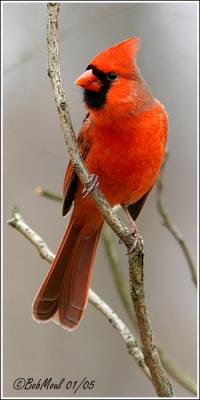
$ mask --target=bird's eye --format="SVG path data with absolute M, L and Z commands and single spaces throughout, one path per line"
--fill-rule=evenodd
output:
M 109 72 L 107 75 L 107 79 L 110 81 L 114 81 L 117 77 L 117 74 L 114 72 Z

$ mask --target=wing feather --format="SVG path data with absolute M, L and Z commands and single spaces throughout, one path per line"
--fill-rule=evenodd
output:
M 62 214 L 63 216 L 67 214 L 71 207 L 73 201 L 77 186 L 78 182 L 78 177 L 75 172 L 73 168 L 72 162 L 70 161 L 67 168 L 64 179 L 63 190 L 63 203 Z M 89 149 L 89 145 L 86 140 L 86 132 L 89 128 L 88 122 L 89 114 L 88 112 L 83 122 L 82 128 L 77 138 L 79 148 L 81 156 L 82 156 L 83 160 L 85 159 Z
M 135 221 L 139 215 L 143 207 L 147 197 L 151 190 L 151 188 L 145 195 L 135 203 L 134 204 L 130 204 L 127 208 L 128 208 L 129 213 L 133 219 Z

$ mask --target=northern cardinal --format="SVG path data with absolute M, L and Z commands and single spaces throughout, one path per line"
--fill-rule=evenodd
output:
M 101 52 L 91 60 L 85 71 L 75 82 L 84 89 L 84 102 L 88 112 L 78 136 L 79 149 L 87 167 L 94 178 L 90 190 L 98 183 L 101 190 L 111 205 L 121 204 L 130 214 L 134 221 L 137 218 L 148 194 L 155 182 L 163 159 L 167 135 L 167 115 L 163 105 L 154 97 L 136 65 L 136 57 L 139 47 L 139 38 L 129 38 Z M 70 161 L 64 179 L 64 192 L 63 215 L 66 215 L 74 203 L 73 211 L 62 241 L 49 271 L 43 282 L 34 302 L 33 309 L 33 315 L 37 320 L 44 321 L 51 319 L 57 319 L 61 325 L 69 330 L 75 329 L 79 323 L 86 307 L 91 279 L 92 268 L 97 247 L 104 221 L 102 216 L 97 209 L 91 195 L 84 188 L 74 171 Z

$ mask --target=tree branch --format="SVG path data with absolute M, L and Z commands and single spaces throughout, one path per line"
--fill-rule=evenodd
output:
M 90 289 L 89 294 L 89 302 L 98 310 L 103 314 L 120 335 L 124 341 L 127 347 L 130 354 L 135 360 L 143 372 L 148 378 L 151 382 L 151 376 L 147 367 L 145 364 L 143 354 L 136 340 L 128 328 L 124 323 L 118 316 L 94 291 Z M 41 257 L 49 263 L 53 262 L 55 255 L 51 252 L 46 244 L 43 240 L 23 219 L 18 208 L 13 208 L 12 213 L 12 217 L 7 223 L 18 231 L 27 239 L 31 242 L 38 251 Z
M 151 373 L 152 379 L 158 395 L 161 397 L 172 397 L 172 391 L 171 386 L 168 380 L 160 360 L 153 335 L 151 324 L 145 300 L 144 280 L 143 269 L 143 254 L 135 251 L 132 257 L 129 254 L 129 272 L 130 278 L 131 294 L 137 319 L 137 323 L 139 330 L 144 358 L 146 365 L 148 366 Z
M 111 231 L 105 223 L 105 225 L 102 234 L 102 236 L 104 247 L 111 269 L 116 288 L 120 296 L 124 308 L 128 315 L 134 327 L 137 332 L 137 321 L 134 312 L 133 306 L 131 300 L 130 294 L 128 290 L 125 279 L 124 275 L 120 266 L 119 259 L 117 255 L 113 241 L 113 235 Z M 180 367 L 176 365 L 174 361 L 159 344 L 157 347 L 162 364 L 165 369 L 174 380 L 186 389 L 192 393 L 196 395 L 197 393 L 197 385 L 194 379 L 189 375 L 183 371 Z M 63 201 L 63 197 L 48 190 L 41 186 L 39 186 L 40 191 L 36 189 L 36 193 L 45 198 L 59 202 Z
M 161 167 L 160 173 L 157 184 L 157 207 L 158 211 L 162 218 L 163 224 L 171 233 L 176 240 L 179 244 L 183 252 L 189 266 L 193 282 L 197 287 L 197 275 L 195 265 L 190 251 L 186 242 L 176 226 L 173 224 L 170 218 L 168 213 L 163 205 L 162 199 L 163 185 L 163 175 L 165 166 L 169 156 L 169 155 L 166 151 L 165 156 L 163 163 Z
M 134 238 L 129 229 L 123 224 L 120 221 L 99 189 L 95 188 L 90 194 L 95 201 L 96 206 L 113 230 L 127 247 L 129 254 L 129 268 L 131 291 L 131 295 L 135 310 L 141 338 L 145 363 L 149 368 L 154 386 L 158 395 L 164 397 L 172 397 L 173 395 L 171 386 L 169 381 L 162 366 L 155 344 L 147 308 L 145 301 L 144 283 L 143 276 L 143 253 L 138 244 L 134 252 L 130 253 L 130 249 L 134 242 Z M 91 176 L 84 164 L 78 149 L 67 102 L 63 87 L 60 71 L 59 51 L 58 42 L 58 15 L 60 7 L 59 3 L 47 3 L 48 11 L 47 37 L 48 49 L 48 74 L 50 78 L 54 92 L 55 100 L 65 140 L 74 169 L 83 185 L 88 186 L 91 181 Z

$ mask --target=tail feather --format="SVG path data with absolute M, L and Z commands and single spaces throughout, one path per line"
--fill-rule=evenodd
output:
M 66 269 L 62 284 L 59 300 L 59 318 L 61 323 L 71 329 L 73 329 L 79 324 L 84 310 L 87 304 L 93 262 L 101 230 L 101 227 L 90 236 L 85 237 L 80 234 L 78 238 L 68 265 Z
M 70 221 L 62 241 L 55 258 L 47 275 L 44 280 L 38 293 L 34 301 L 33 308 L 33 314 L 36 319 L 43 320 L 47 320 L 51 318 L 57 310 L 59 293 L 62 280 L 65 273 L 65 268 L 66 264 L 71 252 L 71 249 L 76 240 L 78 232 L 76 227 Z
M 33 316 L 39 320 L 44 321 L 56 316 L 61 324 L 71 330 L 75 328 L 79 323 L 87 303 L 88 293 L 94 257 L 102 226 L 98 227 L 90 236 L 85 236 L 82 227 L 75 225 L 72 218 L 68 226 L 58 251 L 50 269 L 37 295 L 33 305 Z

